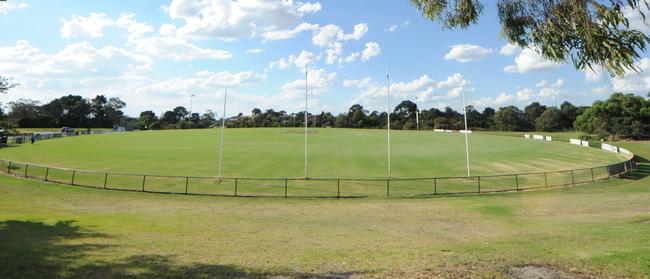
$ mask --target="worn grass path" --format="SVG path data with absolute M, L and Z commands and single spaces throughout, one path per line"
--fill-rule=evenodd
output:
M 0 175 L 0 277 L 56 278 L 69 277 L 205 277 L 324 276 L 333 274 L 363 276 L 423 277 L 464 275 L 473 277 L 506 275 L 509 266 L 540 265 L 563 271 L 575 276 L 648 278 L 650 274 L 650 167 L 645 158 L 650 158 L 650 142 L 620 143 L 640 155 L 640 170 L 624 178 L 594 184 L 531 192 L 420 199 L 303 199 L 194 197 L 105 191 L 29 181 Z

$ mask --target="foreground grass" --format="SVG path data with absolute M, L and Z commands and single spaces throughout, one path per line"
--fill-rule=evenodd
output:
M 588 185 L 535 192 L 423 199 L 320 199 L 214 198 L 115 192 L 39 183 L 0 175 L 0 277 L 54 278 L 61 277 L 258 277 L 274 275 L 301 276 L 344 275 L 409 277 L 458 276 L 503 276 L 509 267 L 528 264 L 548 266 L 579 276 L 650 277 L 650 177 L 650 166 L 643 158 L 650 158 L 650 142 L 620 144 L 641 155 L 640 171 L 625 178 Z

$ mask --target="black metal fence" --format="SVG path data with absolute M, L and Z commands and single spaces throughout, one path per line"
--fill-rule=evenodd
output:
M 79 186 L 115 190 L 174 194 L 249 197 L 319 197 L 326 198 L 363 197 L 411 197 L 437 195 L 474 194 L 515 191 L 573 185 L 604 180 L 632 171 L 637 167 L 633 158 L 623 162 L 605 166 L 589 168 L 559 171 L 464 177 L 400 178 L 368 179 L 306 178 L 227 178 L 188 176 L 171 176 L 101 172 L 53 167 L 6 160 L 0 160 L 0 171 L 16 176 L 49 182 Z

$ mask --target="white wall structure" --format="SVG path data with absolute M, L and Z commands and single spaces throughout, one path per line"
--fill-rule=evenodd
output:
M 552 141 L 552 137 L 551 136 L 547 136 L 545 137 L 546 141 Z
M 588 141 L 581 141 L 581 145 L 587 147 L 589 147 L 590 146 Z
M 543 140 L 546 138 L 542 135 L 533 135 L 533 139 L 539 140 Z
M 576 145 L 581 145 L 581 140 L 577 139 L 570 139 L 570 143 Z
M 601 149 L 612 152 L 617 153 L 618 153 L 618 147 L 611 145 L 603 143 L 601 146 Z

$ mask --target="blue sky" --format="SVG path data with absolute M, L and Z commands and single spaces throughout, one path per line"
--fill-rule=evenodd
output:
M 308 72 L 310 111 L 345 111 L 356 102 L 371 110 L 383 110 L 385 105 L 386 67 L 390 69 L 392 106 L 405 99 L 416 100 L 421 108 L 452 106 L 457 109 L 462 107 L 461 93 L 465 92 L 468 102 L 481 109 L 487 106 L 498 107 L 514 104 L 520 106 L 536 101 L 549 105 L 567 100 L 577 104 L 589 104 L 616 91 L 644 94 L 650 91 L 650 59 L 643 58 L 637 66 L 649 70 L 613 79 L 598 72 L 576 71 L 571 64 L 557 64 L 542 60 L 534 50 L 510 46 L 500 37 L 495 5 L 487 3 L 480 24 L 465 30 L 443 30 L 438 23 L 423 18 L 407 1 L 312 1 L 308 2 L 259 0 L 73 1 L 10 1 L 0 3 L 0 25 L 8 27 L 0 39 L 0 75 L 12 77 L 22 85 L 0 99 L 3 104 L 22 98 L 45 102 L 64 94 L 77 94 L 90 98 L 98 94 L 118 97 L 127 102 L 127 113 L 136 117 L 143 109 L 160 113 L 181 104 L 189 108 L 192 94 L 194 112 L 220 111 L 225 88 L 229 90 L 228 114 L 249 113 L 253 108 L 300 111 L 304 105 L 305 68 Z M 650 31 L 634 11 L 627 10 L 633 28 Z

